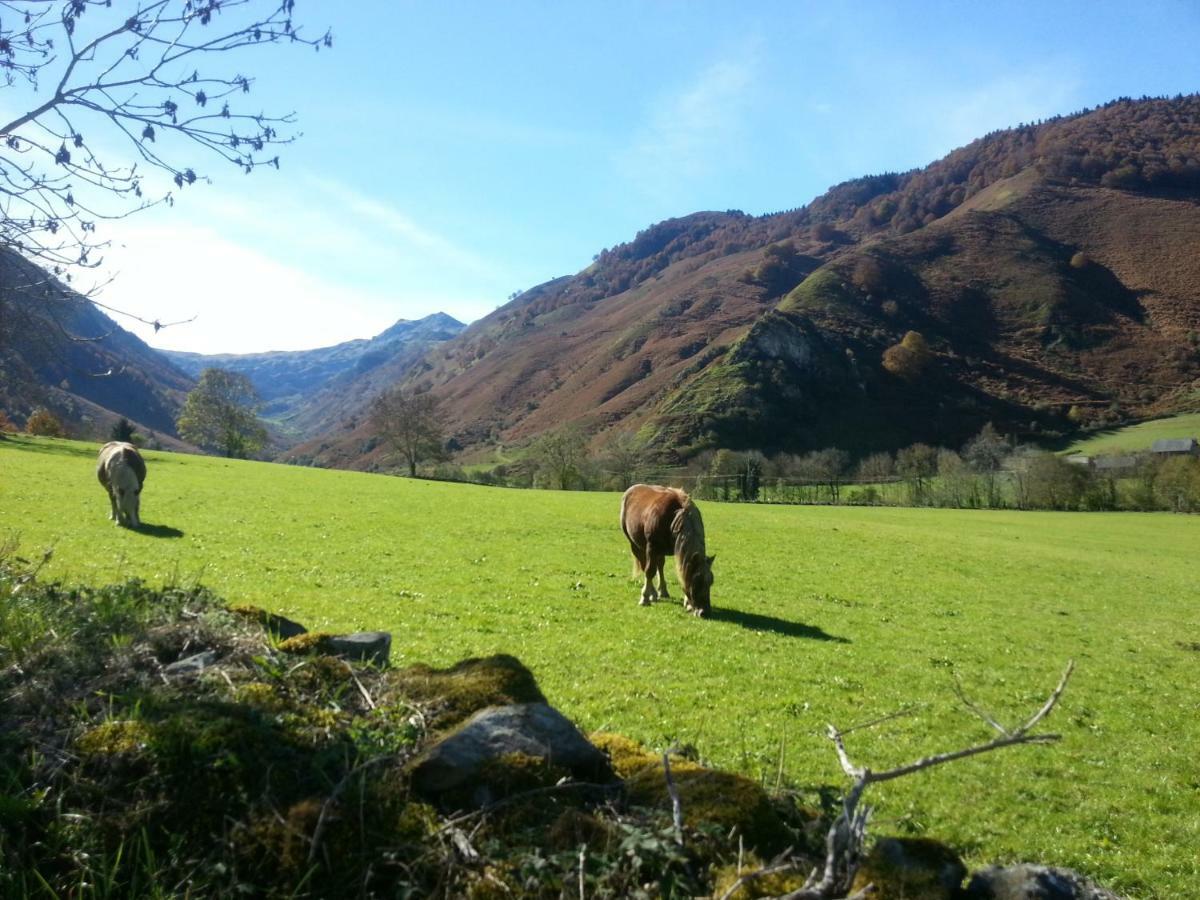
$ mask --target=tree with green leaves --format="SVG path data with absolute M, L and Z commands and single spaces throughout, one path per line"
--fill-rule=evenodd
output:
M 220 368 L 208 368 L 202 371 L 197 386 L 188 395 L 177 425 L 181 437 L 205 449 L 221 452 L 229 458 L 245 458 L 259 451 L 267 442 L 267 430 L 257 417 L 260 402 L 257 392 L 246 375 Z
M 407 468 L 410 477 L 416 477 L 418 465 L 428 460 L 437 460 L 443 457 L 445 443 L 436 396 L 426 392 L 416 392 L 397 387 L 378 395 L 372 405 L 369 422 L 378 436 L 388 447 L 390 455 L 399 457 Z

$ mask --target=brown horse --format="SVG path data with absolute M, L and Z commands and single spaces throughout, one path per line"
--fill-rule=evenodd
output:
M 663 572 L 665 557 L 671 553 L 675 556 L 678 576 L 683 588 L 685 609 L 700 617 L 706 616 L 710 610 L 710 592 L 713 579 L 711 567 L 715 557 L 705 555 L 705 540 L 702 520 L 698 508 L 684 491 L 669 487 L 635 484 L 624 493 L 621 506 L 621 524 L 635 560 L 635 571 L 639 571 L 645 576 L 640 603 L 649 606 L 657 597 L 670 598 Z M 652 583 L 657 572 L 658 590 Z
M 97 469 L 98 479 L 109 495 L 111 507 L 110 518 L 119 525 L 135 528 L 140 528 L 140 495 L 146 476 L 146 466 L 136 446 L 125 442 L 109 442 L 104 445 L 99 454 Z

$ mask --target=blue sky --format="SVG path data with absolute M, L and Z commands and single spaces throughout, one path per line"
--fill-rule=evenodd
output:
M 542 2 L 300 2 L 296 17 L 314 31 L 332 27 L 335 43 L 328 53 L 276 48 L 247 56 L 241 67 L 258 77 L 253 97 L 266 110 L 296 109 L 303 137 L 282 153 L 282 169 L 247 176 L 215 165 L 195 166 L 213 182 L 186 190 L 174 208 L 148 212 L 113 228 L 107 267 L 117 276 L 100 301 L 163 321 L 199 314 L 196 322 L 143 337 L 160 346 L 208 352 L 301 349 L 374 334 L 396 321 L 444 310 L 466 321 L 486 314 L 514 291 L 584 268 L 599 249 L 627 240 L 650 223 L 699 210 L 737 208 L 756 214 L 803 205 L 835 183 L 864 174 L 922 166 L 988 131 L 1096 105 L 1114 97 L 1200 91 L 1200 4 L 1191 1 L 1070 3 Z

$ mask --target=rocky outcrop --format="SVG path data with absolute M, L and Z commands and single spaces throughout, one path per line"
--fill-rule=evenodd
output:
M 486 777 L 490 766 L 518 760 L 524 767 L 530 760 L 542 762 L 544 768 L 563 771 L 580 780 L 592 782 L 612 781 L 613 773 L 606 757 L 582 735 L 572 722 L 546 703 L 527 703 L 486 708 L 430 747 L 416 760 L 411 769 L 413 787 L 428 797 L 475 784 L 475 805 L 486 803 L 493 792 Z
M 971 900 L 1122 900 L 1118 895 L 1096 884 L 1073 870 L 1030 864 L 1022 864 L 1008 867 L 990 867 L 975 873 L 967 886 L 966 895 Z

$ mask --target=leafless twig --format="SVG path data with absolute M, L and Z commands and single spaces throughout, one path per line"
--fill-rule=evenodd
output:
M 830 724 L 826 730 L 843 770 L 853 781 L 843 800 L 841 811 L 827 832 L 824 867 L 813 870 L 803 887 L 780 897 L 775 900 L 833 900 L 838 897 L 856 900 L 874 893 L 874 886 L 869 884 L 850 894 L 864 848 L 870 808 L 860 804 L 864 791 L 871 784 L 897 779 L 938 765 L 1016 745 L 1054 742 L 1061 738 L 1056 734 L 1036 734 L 1032 732 L 1058 703 L 1074 669 L 1074 661 L 1069 661 L 1057 685 L 1040 708 L 1018 727 L 1009 729 L 967 697 L 960 684 L 956 684 L 956 694 L 968 709 L 998 732 L 998 736 L 989 741 L 957 750 L 931 755 L 903 765 L 880 771 L 857 765 L 851 759 L 844 742 L 844 736 L 852 731 L 892 719 L 895 715 L 883 717 L 842 731 Z M 778 861 L 761 870 L 739 879 L 721 899 L 726 900 L 744 880 L 774 871 Z
M 674 832 L 676 841 L 681 847 L 684 843 L 683 834 L 683 815 L 681 798 L 672 776 L 668 751 L 663 753 L 664 776 L 668 792 L 672 802 L 672 811 Z

